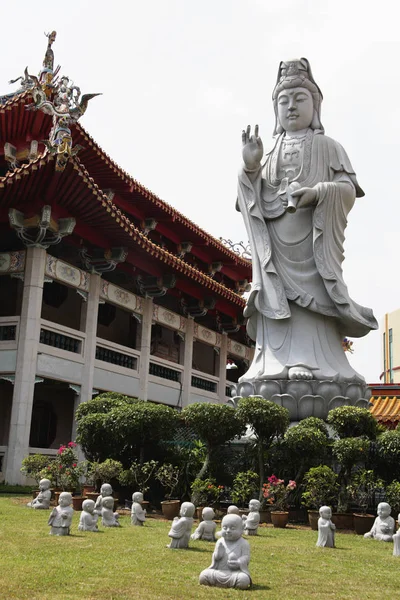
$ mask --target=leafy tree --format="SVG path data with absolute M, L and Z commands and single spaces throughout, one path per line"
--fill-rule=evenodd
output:
M 315 417 L 311 416 L 300 421 L 297 426 L 303 428 L 307 428 L 316 429 L 323 433 L 328 439 L 329 435 L 328 429 L 326 423 L 322 419 Z
M 380 431 L 378 423 L 368 409 L 360 408 L 352 406 L 342 406 L 330 411 L 327 418 L 327 423 L 332 426 L 339 438 L 355 438 L 365 436 L 370 439 L 375 440 Z
M 262 500 L 263 488 L 262 488 L 265 478 L 265 470 L 266 454 L 276 438 L 283 436 L 289 425 L 289 414 L 288 410 L 271 401 L 260 398 L 242 398 L 239 402 L 237 410 L 239 419 L 251 427 L 253 431 L 255 439 L 255 444 L 258 460 L 259 490 L 259 499 Z
M 124 396 L 117 398 L 104 398 L 99 401 L 99 397 L 81 405 L 77 412 L 77 438 L 88 460 L 103 461 L 109 458 L 119 460 L 126 466 L 130 465 L 134 459 L 144 462 L 146 452 L 154 451 L 154 445 L 164 439 L 169 439 L 173 433 L 179 421 L 179 414 L 173 409 L 164 405 L 130 399 Z M 97 407 L 100 412 L 94 412 Z M 90 405 L 88 409 L 84 404 Z
M 328 444 L 327 436 L 319 429 L 315 427 L 304 427 L 301 423 L 291 428 L 285 433 L 284 444 L 287 449 L 290 463 L 295 466 L 297 472 L 295 478 L 296 484 L 300 483 L 306 470 L 310 467 L 315 460 L 321 461 L 325 455 Z
M 346 511 L 348 502 L 348 487 L 351 481 L 352 471 L 354 467 L 357 463 L 366 463 L 369 455 L 370 441 L 364 438 L 358 437 L 352 437 L 337 440 L 333 443 L 332 450 L 333 456 L 340 465 L 339 480 L 341 487 L 339 495 L 339 504 L 338 508 L 339 512 Z
M 114 408 L 121 406 L 130 405 L 134 403 L 141 402 L 136 398 L 132 398 L 122 394 L 113 392 L 105 392 L 86 402 L 81 403 L 76 410 L 76 418 L 78 421 L 85 416 L 92 414 L 107 413 Z
M 376 443 L 376 460 L 379 473 L 386 479 L 390 481 L 392 478 L 400 479 L 400 432 L 397 428 L 396 430 L 387 430 L 380 435 Z
M 259 487 L 259 475 L 253 471 L 249 470 L 245 472 L 239 472 L 234 479 L 231 496 L 234 503 L 244 507 L 255 495 Z
M 213 452 L 217 449 L 236 437 L 243 435 L 245 431 L 245 426 L 241 420 L 237 410 L 230 406 L 226 405 L 203 403 L 194 403 L 184 408 L 181 414 L 184 423 L 194 431 L 196 435 L 206 446 L 206 456 L 202 466 L 196 477 L 203 480 L 209 468 Z
M 303 486 L 305 490 L 302 495 L 302 502 L 307 508 L 314 509 L 318 509 L 323 505 L 331 506 L 335 503 L 339 489 L 338 481 L 338 476 L 331 468 L 326 465 L 319 465 L 321 466 L 311 468 L 305 475 L 303 481 Z

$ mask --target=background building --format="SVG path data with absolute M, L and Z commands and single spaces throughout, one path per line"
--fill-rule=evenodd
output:
M 51 33 L 46 54 L 38 78 L 25 73 L 17 92 L 0 98 L 0 452 L 4 479 L 11 484 L 21 482 L 20 467 L 23 456 L 36 452 L 55 454 L 59 445 L 75 437 L 74 413 L 77 405 L 102 391 L 113 391 L 179 408 L 193 402 L 227 402 L 231 385 L 246 369 L 252 353 L 243 325 L 244 290 L 251 276 L 251 263 L 200 228 L 119 168 L 77 121 L 86 110 L 89 99 L 69 79 L 57 76 L 52 48 L 56 32 Z M 239 368 L 226 370 L 227 363 Z

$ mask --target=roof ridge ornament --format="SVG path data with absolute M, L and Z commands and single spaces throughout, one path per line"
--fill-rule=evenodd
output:
M 33 103 L 26 106 L 26 110 L 38 110 L 53 117 L 53 122 L 48 139 L 41 141 L 50 153 L 56 156 L 55 170 L 60 172 L 64 170 L 70 158 L 76 155 L 83 148 L 79 145 L 73 146 L 71 128 L 82 116 L 86 112 L 89 101 L 100 93 L 81 95 L 81 91 L 68 76 L 57 77 L 61 66 L 54 67 L 54 54 L 52 46 L 56 38 L 56 30 L 44 35 L 49 38 L 42 68 L 38 76 L 30 75 L 27 66 L 24 72 L 24 76 L 10 81 L 11 84 L 21 80 L 21 87 L 19 91 L 29 91 L 33 99 Z

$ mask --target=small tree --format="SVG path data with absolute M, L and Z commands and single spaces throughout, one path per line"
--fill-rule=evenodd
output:
M 298 423 L 297 427 L 310 429 L 316 429 L 325 435 L 328 439 L 329 435 L 328 429 L 326 423 L 322 419 L 315 417 L 309 417 L 302 420 Z
M 400 479 L 400 432 L 397 428 L 396 430 L 388 430 L 381 434 L 377 440 L 376 445 L 376 457 L 379 473 L 386 479 L 390 481 L 392 478 Z
M 307 508 L 317 510 L 324 505 L 332 506 L 336 502 L 339 489 L 338 481 L 338 477 L 331 468 L 325 465 L 311 468 L 304 476 L 303 483 L 304 491 L 302 495 L 302 502 Z
M 173 492 L 178 485 L 180 478 L 180 470 L 178 466 L 174 466 L 170 463 L 166 463 L 159 467 L 155 474 L 155 477 L 161 484 L 165 489 L 165 498 L 169 500 L 172 496 Z
M 375 440 L 380 431 L 379 426 L 376 420 L 368 409 L 360 408 L 352 406 L 342 406 L 332 410 L 328 413 L 327 422 L 332 426 L 339 438 L 355 438 L 364 436 L 371 440 Z
M 32 478 L 36 483 L 37 487 L 41 478 L 42 479 L 43 475 L 42 471 L 48 466 L 49 462 L 49 457 L 39 454 L 35 454 L 25 457 L 22 462 L 21 472 L 25 475 Z
M 376 477 L 373 470 L 362 469 L 355 473 L 348 488 L 349 496 L 359 507 L 362 513 L 366 513 L 369 506 L 374 505 L 375 494 L 378 489 L 382 488 L 384 484 L 382 480 Z
M 234 408 L 227 405 L 212 404 L 206 403 L 194 403 L 184 408 L 181 414 L 184 423 L 194 431 L 196 435 L 206 446 L 206 458 L 200 470 L 197 475 L 197 478 L 203 479 L 208 472 L 213 452 L 217 449 L 236 437 L 243 435 L 245 431 L 245 427 L 239 416 L 238 412 Z
M 121 485 L 129 487 L 134 487 L 135 491 L 139 491 L 144 494 L 150 489 L 149 482 L 155 471 L 158 465 L 157 461 L 152 460 L 142 463 L 134 461 L 128 470 L 122 471 L 119 477 L 119 481 Z
M 359 438 L 348 438 L 336 440 L 333 445 L 332 450 L 334 459 L 336 459 L 340 466 L 339 481 L 341 486 L 339 494 L 338 509 L 339 512 L 345 512 L 347 508 L 349 496 L 348 491 L 348 487 L 351 481 L 352 471 L 355 465 L 359 463 L 365 464 L 369 454 L 370 443 L 368 439 L 357 437 Z
M 392 509 L 392 511 L 395 511 L 396 513 L 400 513 L 400 482 L 395 480 L 387 486 L 386 491 L 386 498 Z
M 289 425 L 289 411 L 271 401 L 260 398 L 242 398 L 239 402 L 237 410 L 239 419 L 251 427 L 253 431 L 255 439 L 255 444 L 258 460 L 259 490 L 259 500 L 261 501 L 263 497 L 263 485 L 265 477 L 265 471 L 264 467 L 266 460 L 266 454 L 270 448 L 275 439 L 283 436 Z
M 240 506 L 244 506 L 258 493 L 259 485 L 259 475 L 253 471 L 250 470 L 245 472 L 239 472 L 236 476 L 234 480 L 231 495 L 232 501 Z
M 285 434 L 284 443 L 288 451 L 289 459 L 292 465 L 295 465 L 296 470 L 295 482 L 299 485 L 307 469 L 316 461 L 321 462 L 325 454 L 327 448 L 328 442 L 326 435 L 316 428 L 303 426 L 300 424 L 289 429 Z

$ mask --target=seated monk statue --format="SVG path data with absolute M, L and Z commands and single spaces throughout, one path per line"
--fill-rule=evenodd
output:
M 27 506 L 36 509 L 50 509 L 51 494 L 50 487 L 51 483 L 49 479 L 42 479 L 39 483 L 39 493 L 33 501 L 27 504 Z
M 78 530 L 85 531 L 98 532 L 98 528 L 97 523 L 99 517 L 95 509 L 95 502 L 90 499 L 85 499 L 82 504 L 82 510 L 78 527 Z
M 217 526 L 213 520 L 215 516 L 214 510 L 210 507 L 205 507 L 202 512 L 202 516 L 203 520 L 196 529 L 194 533 L 191 535 L 191 539 L 194 540 L 200 539 L 202 540 L 214 542 L 216 541 L 215 535 L 215 531 Z
M 400 556 L 400 513 L 398 516 L 398 521 L 399 528 L 397 531 L 393 536 L 393 541 L 394 545 L 393 552 L 393 556 Z
M 100 494 L 97 499 L 95 505 L 95 511 L 97 511 L 99 515 L 100 513 L 101 515 L 102 504 L 103 498 L 111 496 L 112 498 L 113 491 L 112 487 L 109 483 L 105 483 L 101 485 Z
M 253 536 L 257 534 L 258 528 L 260 521 L 260 515 L 259 511 L 261 506 L 260 502 L 256 499 L 252 499 L 249 503 L 249 511 L 248 515 L 243 515 L 242 519 L 244 523 L 244 534 Z
M 195 510 L 195 506 L 190 502 L 185 502 L 181 504 L 180 513 L 180 517 L 175 517 L 170 530 L 168 534 L 171 539 L 171 541 L 167 547 L 174 549 L 179 549 L 188 548 L 193 521 L 193 517 Z
M 111 496 L 105 496 L 102 501 L 101 515 L 102 517 L 102 525 L 105 527 L 120 527 L 119 518 L 119 514 L 113 510 L 114 508 L 114 498 Z
M 244 524 L 240 516 L 233 514 L 225 516 L 222 521 L 222 537 L 217 541 L 212 558 L 212 562 L 209 568 L 202 571 L 199 578 L 199 583 L 204 585 L 228 588 L 248 589 L 251 584 L 251 578 L 248 570 L 248 566 L 250 559 L 250 547 L 248 542 L 242 536 L 244 528 Z
M 328 547 L 335 548 L 335 533 L 336 525 L 331 521 L 332 515 L 332 509 L 328 506 L 322 506 L 319 510 L 320 516 L 318 520 L 318 537 L 316 545 L 318 547 Z
M 395 526 L 395 522 L 391 515 L 391 508 L 389 504 L 385 502 L 378 503 L 377 513 L 378 515 L 373 525 L 372 529 L 368 533 L 364 534 L 364 538 L 372 538 L 380 541 L 391 542 L 393 539 L 394 530 Z
M 142 508 L 142 504 L 144 500 L 143 494 L 140 492 L 134 492 L 132 496 L 131 519 L 132 525 L 143 526 L 146 516 L 146 510 Z

